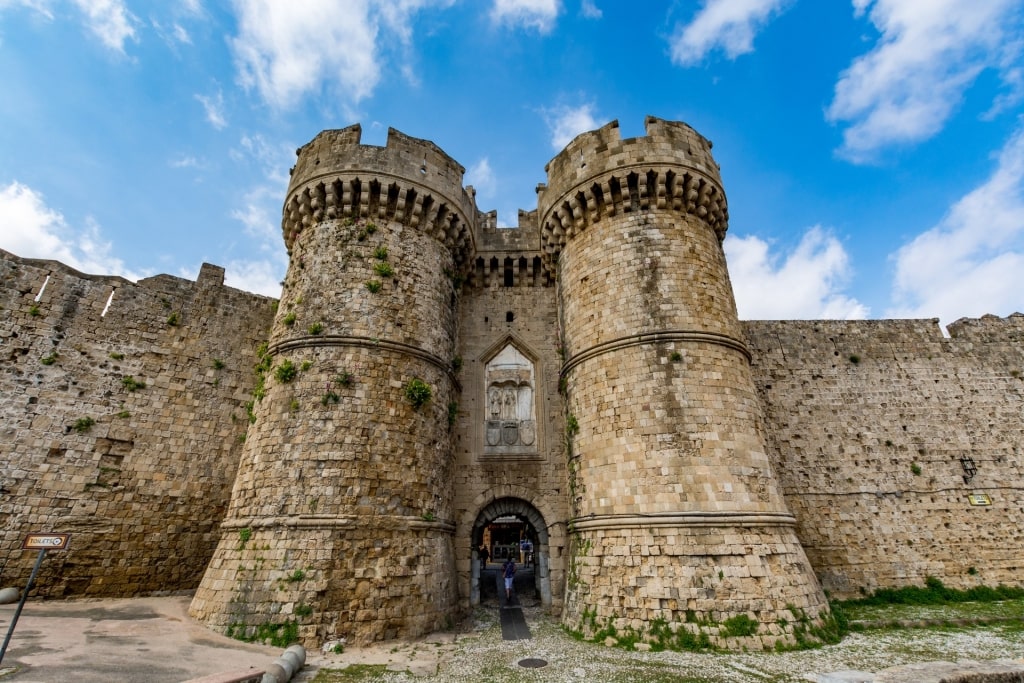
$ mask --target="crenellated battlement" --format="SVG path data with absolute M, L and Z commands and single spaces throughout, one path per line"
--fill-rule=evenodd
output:
M 458 265 L 466 264 L 474 250 L 473 227 L 477 214 L 473 193 L 461 186 L 465 169 L 432 142 L 411 137 L 390 128 L 385 147 L 360 144 L 361 126 L 356 124 L 345 129 L 325 131 L 297 151 L 298 160 L 293 168 L 282 219 L 282 227 L 286 246 L 290 253 L 294 241 L 303 230 L 324 221 L 348 218 L 363 218 L 398 222 L 429 235 L 451 249 Z
M 617 121 L 578 136 L 546 166 L 549 184 L 538 186 L 538 211 L 541 229 L 541 242 L 545 260 L 549 267 L 566 244 L 577 233 L 606 217 L 654 208 L 694 215 L 702 219 L 714 230 L 720 241 L 724 239 L 728 224 L 728 210 L 717 164 L 711 156 L 711 142 L 686 125 L 649 116 L 645 120 L 646 136 L 621 140 Z

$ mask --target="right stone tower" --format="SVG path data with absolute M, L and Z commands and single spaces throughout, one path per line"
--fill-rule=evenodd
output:
M 795 520 L 785 506 L 766 451 L 762 416 L 750 373 L 750 357 L 738 319 L 722 246 L 727 227 L 727 207 L 710 142 L 684 124 L 647 117 L 645 137 L 621 140 L 617 121 L 579 136 L 547 165 L 548 184 L 538 188 L 538 212 L 547 267 L 557 275 L 562 351 L 561 385 L 566 407 L 566 439 L 569 462 L 572 544 L 563 623 L 590 635 L 612 626 L 618 634 L 631 631 L 651 639 L 705 639 L 727 647 L 765 648 L 823 638 L 831 621 L 826 600 L 795 533 Z

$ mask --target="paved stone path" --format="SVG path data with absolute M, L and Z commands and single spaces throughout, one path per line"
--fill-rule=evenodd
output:
M 530 631 L 523 614 L 522 606 L 519 601 L 520 584 L 525 577 L 517 576 L 514 582 L 511 600 L 506 601 L 503 576 L 501 570 L 494 572 L 496 583 L 499 606 L 499 614 L 502 636 L 503 640 L 526 640 L 532 637 Z

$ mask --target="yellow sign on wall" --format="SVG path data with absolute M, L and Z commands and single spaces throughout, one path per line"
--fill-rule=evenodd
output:
M 990 506 L 992 502 L 989 494 L 979 493 L 968 494 L 969 501 L 972 506 Z

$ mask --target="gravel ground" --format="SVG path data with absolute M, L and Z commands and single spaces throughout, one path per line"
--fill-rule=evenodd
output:
M 502 641 L 496 605 L 478 608 L 461 633 L 443 634 L 413 643 L 392 643 L 381 648 L 351 649 L 342 654 L 315 657 L 310 663 L 323 669 L 342 668 L 354 663 L 386 665 L 389 670 L 368 671 L 359 677 L 334 678 L 324 671 L 314 678 L 315 671 L 304 672 L 301 680 L 323 682 L 334 680 L 484 682 L 523 681 L 680 682 L 727 681 L 748 682 L 817 680 L 816 674 L 847 670 L 874 672 L 916 662 L 975 660 L 1024 660 L 1024 626 L 1020 622 L 969 628 L 927 628 L 876 630 L 851 634 L 839 644 L 801 652 L 722 654 L 629 651 L 576 641 L 561 630 L 556 618 L 544 614 L 538 606 L 525 606 L 524 613 L 533 635 L 532 640 Z M 526 657 L 547 660 L 545 667 L 531 670 L 518 665 Z M 956 616 L 930 610 L 930 616 Z

